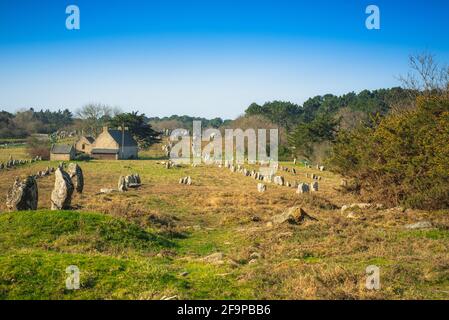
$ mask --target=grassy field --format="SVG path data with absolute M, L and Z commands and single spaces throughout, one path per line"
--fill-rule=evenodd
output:
M 449 216 L 447 211 L 429 212 L 393 208 L 381 210 L 364 210 L 358 219 L 350 219 L 339 211 L 342 205 L 358 201 L 353 195 L 341 193 L 338 189 L 340 178 L 329 172 L 321 172 L 320 192 L 309 195 L 297 195 L 294 189 L 270 184 L 266 193 L 257 193 L 255 179 L 214 166 L 186 167 L 167 169 L 156 160 L 163 156 L 159 146 L 155 146 L 138 161 L 93 161 L 79 163 L 85 174 L 85 192 L 81 195 L 75 195 L 72 202 L 75 210 L 60 212 L 49 211 L 54 176 L 39 179 L 39 211 L 5 213 L 5 197 L 16 176 L 31 174 L 57 163 L 41 162 L 0 172 L 0 245 L 0 299 L 158 299 L 175 296 L 181 299 L 449 299 Z M 272 217 L 297 204 L 318 220 L 296 225 L 285 224 L 272 226 L 268 224 Z M 139 172 L 143 183 L 142 188 L 124 193 L 99 194 L 100 188 L 116 188 L 119 176 Z M 77 265 L 81 272 L 81 290 L 65 290 L 66 269 L 70 265 Z M 381 290 L 367 290 L 365 268 L 370 265 L 380 266 Z M 305 174 L 317 171 L 297 166 L 297 175 L 281 172 L 288 181 L 310 181 Z M 421 220 L 431 221 L 435 228 L 423 230 L 407 230 L 404 226 Z M 189 174 L 192 178 L 193 186 L 179 185 L 178 179 Z M 0 150 L 0 159 L 8 158 L 10 150 Z M 215 260 L 209 256 L 221 252 Z
M 4 162 L 8 161 L 10 156 L 11 156 L 15 159 L 29 159 L 30 157 L 26 154 L 26 150 L 24 146 L 18 146 L 16 147 L 0 148 L 0 162 Z

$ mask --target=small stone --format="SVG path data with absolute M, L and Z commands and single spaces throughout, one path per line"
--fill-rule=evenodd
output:
M 257 252 L 254 252 L 250 254 L 250 259 L 259 259 L 261 258 L 261 254 Z
M 341 211 L 341 213 L 344 213 L 346 210 L 351 209 L 357 208 L 360 209 L 367 209 L 372 208 L 377 206 L 369 203 L 352 203 L 354 204 L 346 205 L 342 206 Z
M 262 192 L 261 193 L 266 191 L 266 185 L 262 183 L 258 183 L 257 186 L 257 188 L 258 192 Z
M 101 188 L 100 191 L 100 193 L 107 194 L 114 192 L 114 190 L 109 188 Z
M 222 264 L 223 262 L 223 253 L 219 252 L 218 252 L 207 256 L 199 260 L 206 262 L 214 264 Z
M 405 226 L 406 229 L 425 229 L 432 228 L 433 226 L 431 222 L 427 221 L 422 221 L 412 224 L 410 224 Z

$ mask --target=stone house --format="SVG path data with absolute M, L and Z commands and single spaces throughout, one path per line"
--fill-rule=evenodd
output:
M 128 130 L 112 130 L 105 126 L 102 133 L 97 137 L 95 141 L 92 145 L 91 153 L 91 157 L 95 159 L 113 160 L 130 159 L 138 159 L 138 147 L 137 143 L 134 139 L 131 134 Z
M 78 140 L 75 145 L 76 152 L 88 154 L 91 154 L 92 146 L 95 141 L 95 140 L 93 137 L 89 136 L 81 136 Z
M 51 148 L 50 153 L 50 161 L 69 161 L 74 159 L 76 155 L 75 148 L 71 145 L 57 145 L 53 144 Z

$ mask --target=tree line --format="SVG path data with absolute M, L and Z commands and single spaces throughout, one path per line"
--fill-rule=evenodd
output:
M 43 134 L 48 134 L 56 131 L 59 129 L 72 125 L 74 121 L 72 113 L 67 109 L 54 111 L 46 110 L 35 111 L 33 108 L 27 110 L 19 111 L 14 114 L 4 111 L 0 111 L 0 138 L 25 138 L 32 134 L 38 133 Z

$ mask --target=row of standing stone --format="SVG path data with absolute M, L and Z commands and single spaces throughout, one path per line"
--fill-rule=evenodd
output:
M 43 160 L 42 159 L 41 157 L 36 157 L 32 159 L 27 160 L 23 160 L 13 159 L 11 155 L 9 159 L 6 163 L 1 162 L 0 165 L 0 171 L 2 170 L 11 169 L 20 166 L 33 163 L 39 161 Z
M 232 172 L 236 172 L 241 173 L 245 176 L 248 176 L 260 181 L 271 183 L 273 183 L 280 186 L 284 186 L 296 188 L 296 193 L 300 194 L 312 192 L 316 192 L 319 190 L 319 186 L 318 181 L 313 181 L 310 185 L 307 183 L 301 183 L 297 184 L 296 181 L 292 183 L 285 181 L 284 176 L 263 175 L 259 172 L 252 170 L 251 171 L 247 169 L 241 165 L 235 165 L 229 161 L 225 161 L 225 168 L 229 169 Z M 292 174 L 296 174 L 296 169 L 280 166 L 278 166 L 277 169 L 286 172 L 291 172 Z M 265 184 L 259 182 L 256 189 L 260 192 L 265 192 L 267 188 Z M 321 180 L 320 176 L 313 174 L 310 177 L 314 180 Z M 324 166 L 317 166 L 318 170 L 323 171 L 325 170 Z M 306 174 L 306 177 L 309 177 L 309 174 Z M 309 168 L 312 166 L 308 166 Z

